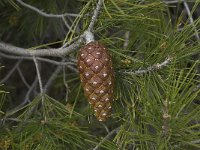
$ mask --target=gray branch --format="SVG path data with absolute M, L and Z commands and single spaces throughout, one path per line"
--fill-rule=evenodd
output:
M 93 27 L 96 21 L 102 5 L 103 4 L 103 0 L 99 0 L 97 4 L 96 9 L 95 9 L 90 23 L 88 29 L 88 31 L 92 31 L 93 29 Z
M 160 69 L 165 66 L 166 66 L 171 62 L 172 58 L 167 58 L 164 62 L 155 64 L 145 69 L 141 69 L 134 71 L 126 71 L 122 73 L 133 75 L 138 74 L 143 74 L 151 71 Z
M 79 39 L 79 40 L 69 46 L 65 48 L 59 49 L 61 48 L 55 49 L 44 49 L 30 50 L 23 48 L 17 47 L 9 44 L 3 43 L 5 42 L 0 42 L 0 50 L 4 52 L 17 55 L 28 56 L 48 56 L 61 57 L 66 55 L 70 53 L 74 50 L 78 48 L 82 42 L 82 38 Z
M 56 65 L 66 66 L 65 65 L 67 66 L 69 65 L 73 65 L 76 63 L 74 62 L 61 62 L 45 58 L 39 57 L 37 57 L 37 60 L 49 63 Z M 0 56 L 5 58 L 12 59 L 18 59 L 31 60 L 32 62 L 33 58 L 32 57 L 26 56 L 18 56 L 8 55 L 0 52 Z M 71 59 L 70 61 L 72 61 Z

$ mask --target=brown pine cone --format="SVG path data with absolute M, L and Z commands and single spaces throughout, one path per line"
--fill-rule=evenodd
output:
M 111 104 L 113 100 L 113 92 L 114 72 L 112 66 L 111 58 L 106 49 L 103 45 L 98 42 L 90 42 L 81 48 L 78 57 L 78 67 L 80 75 L 80 79 L 84 89 L 84 93 L 92 107 L 93 107 L 96 118 L 100 121 L 104 121 L 110 116 L 111 110 Z

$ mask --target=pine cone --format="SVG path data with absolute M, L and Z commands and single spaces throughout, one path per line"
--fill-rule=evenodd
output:
M 81 48 L 78 57 L 78 67 L 80 75 L 80 79 L 84 89 L 84 93 L 92 107 L 93 107 L 96 118 L 100 121 L 104 121 L 110 116 L 111 110 L 111 104 L 113 100 L 113 88 L 114 72 L 112 66 L 111 58 L 106 49 L 103 45 L 98 42 L 90 42 Z

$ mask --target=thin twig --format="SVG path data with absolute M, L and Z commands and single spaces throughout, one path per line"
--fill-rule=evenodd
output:
M 193 18 L 190 10 L 188 4 L 185 0 L 183 0 L 183 3 L 189 18 L 190 22 L 191 26 L 192 25 L 196 39 L 198 43 L 199 45 L 200 43 L 200 39 L 199 34 L 197 28 L 194 23 L 194 19 Z M 200 54 L 199 53 L 195 56 L 198 60 L 200 55 Z M 198 68 L 200 67 L 198 64 L 197 70 L 199 73 L 199 69 Z
M 27 102 L 31 101 L 28 99 L 30 99 L 30 95 L 33 90 L 37 84 L 38 80 L 38 79 L 37 75 L 34 80 L 27 93 L 26 94 L 25 98 L 27 101 Z
M 28 88 L 30 88 L 30 86 L 26 80 L 20 68 L 19 67 L 18 65 L 17 70 L 23 82 L 26 86 Z
M 72 66 L 67 66 L 67 68 L 75 72 L 76 73 L 78 73 L 78 71 L 76 67 Z
M 164 3 L 169 4 L 178 3 L 182 2 L 186 10 L 190 23 L 193 27 L 195 34 L 196 39 L 199 40 L 200 38 L 197 30 L 195 25 L 194 24 L 194 19 L 193 18 L 190 10 L 187 2 L 185 1 L 187 0 L 179 0 L 167 1 L 165 0 Z
M 168 1 L 170 0 L 164 0 L 163 2 L 167 4 L 171 4 L 178 3 L 182 2 L 184 0 L 174 0 Z
M 37 60 L 38 60 L 50 63 L 56 65 L 66 66 L 71 65 L 75 65 L 75 63 L 71 62 L 69 62 L 57 61 L 44 58 L 37 58 Z
M 38 63 L 35 56 L 34 58 L 33 56 L 33 60 L 36 68 L 36 72 L 38 77 L 38 79 L 40 90 L 41 96 L 42 94 L 43 95 L 44 91 L 43 93 L 43 89 L 41 77 L 39 69 Z M 42 96 L 42 97 L 43 97 L 43 96 Z
M 116 133 L 119 129 L 120 128 L 117 128 L 113 130 L 106 135 L 101 141 L 101 142 L 98 143 L 95 148 L 92 149 L 94 150 L 96 150 L 100 147 L 98 146 L 102 146 L 100 145 L 107 140 L 110 136 Z
M 198 32 L 195 25 L 194 26 L 194 22 L 191 12 L 187 3 L 185 0 L 183 0 L 183 3 L 189 18 L 190 22 L 190 23 L 193 27 L 195 34 L 196 39 L 199 40 L 200 39 L 199 36 Z M 199 41 L 198 40 L 198 42 L 199 42 Z
M 38 80 L 37 76 L 36 76 L 33 82 L 30 87 L 25 96 L 25 98 L 22 103 L 15 108 L 16 110 L 22 107 L 28 102 L 30 102 L 30 95 L 33 90 L 37 84 Z
M 55 71 L 54 71 L 48 80 L 44 87 L 44 93 L 47 93 L 48 91 L 49 86 L 50 87 L 54 80 L 61 71 L 62 70 L 62 66 L 57 66 L 59 67 L 56 67 Z
M 57 76 L 62 70 L 62 66 L 58 66 L 52 74 L 48 80 L 44 87 L 44 93 L 47 93 L 48 91 L 48 87 L 50 87 L 50 86 L 53 82 L 54 80 Z M 67 66 L 67 67 L 77 73 L 78 72 L 76 68 L 74 68 L 71 66 Z M 65 59 L 61 60 L 64 61 L 65 61 Z
M 126 71 L 122 73 L 134 75 L 137 74 L 143 74 L 151 71 L 160 69 L 165 66 L 166 66 L 170 63 L 172 59 L 171 58 L 167 58 L 164 62 L 155 64 L 145 69 L 140 70 L 142 69 L 140 69 L 135 71 Z M 121 70 L 120 72 L 122 72 Z
M 33 6 L 26 3 L 21 0 L 15 0 L 23 6 L 32 10 L 36 12 L 42 16 L 50 18 L 61 18 L 67 16 L 69 16 L 76 17 L 81 15 L 71 13 L 57 14 L 53 14 L 47 13 Z
M 36 57 L 33 56 L 33 60 L 35 65 L 38 78 L 39 85 L 40 89 L 41 97 L 41 101 L 43 109 L 43 113 L 44 121 L 45 123 L 47 119 L 46 114 L 44 107 L 45 106 L 44 101 L 44 93 L 42 84 L 41 75 L 40 74 L 38 62 L 37 63 Z
M 104 127 L 107 133 L 109 134 L 110 132 L 107 126 L 103 123 L 102 124 Z
M 24 121 L 26 120 L 22 120 L 17 118 L 5 118 L 4 121 L 12 121 L 17 122 L 30 123 L 36 123 L 37 121 L 28 120 Z
M 71 28 L 67 22 L 65 18 L 66 17 L 62 17 L 62 19 L 66 27 L 71 31 Z
M 68 100 L 68 96 L 70 91 L 69 92 L 69 87 L 66 81 L 66 71 L 65 73 L 66 69 L 64 65 L 63 67 L 63 82 L 65 87 L 66 93 L 65 99 L 66 103 Z
M 0 85 L 1 84 L 7 81 L 9 78 L 18 67 L 19 65 L 22 61 L 22 60 L 23 59 L 19 60 L 18 61 L 15 65 L 9 72 L 10 73 L 6 73 L 8 74 L 0 81 Z

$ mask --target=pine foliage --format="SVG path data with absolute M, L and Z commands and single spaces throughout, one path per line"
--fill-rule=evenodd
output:
M 199 41 L 196 37 L 196 31 L 200 26 L 200 18 L 196 19 L 192 24 L 188 18 L 184 23 L 183 18 L 183 14 L 178 15 L 176 20 L 172 21 L 168 5 L 158 0 L 150 0 L 143 2 L 139 0 L 105 0 L 100 13 L 94 27 L 95 39 L 106 45 L 112 57 L 115 76 L 114 103 L 112 115 L 105 123 L 101 123 L 96 120 L 83 92 L 78 73 L 70 72 L 69 69 L 64 81 L 70 87 L 64 98 L 52 98 L 60 95 L 63 91 L 63 75 L 58 76 L 50 90 L 52 96 L 45 94 L 39 94 L 35 97 L 27 104 L 23 106 L 14 103 L 15 106 L 10 105 L 11 96 L 12 88 L 5 85 L 0 85 L 0 117 L 1 121 L 0 134 L 0 149 L 27 150 L 36 149 L 43 150 L 47 149 L 52 150 L 76 150 L 80 149 L 87 150 L 91 149 L 95 150 L 99 149 L 106 150 L 125 150 L 133 149 L 150 150 L 155 149 L 164 150 L 175 149 L 186 150 L 200 149 L 200 102 L 199 59 L 194 56 L 198 56 L 200 47 Z M 91 20 L 91 14 L 96 5 L 96 0 L 78 1 L 62 0 L 58 2 L 45 0 L 42 1 L 30 0 L 30 4 L 42 9 L 46 12 L 58 14 L 68 11 L 80 14 L 70 21 L 71 28 L 66 31 L 62 23 L 62 19 L 45 18 L 28 9 L 23 7 L 13 0 L 0 0 L 0 16 L 2 16 L 2 20 L 0 24 L 0 38 L 22 47 L 39 47 L 58 46 L 54 43 L 61 44 L 70 44 L 74 38 L 78 38 L 88 26 Z M 199 3 L 195 2 L 191 11 L 193 14 Z M 76 58 L 77 52 L 74 51 L 69 57 Z M 129 37 L 128 44 L 125 38 L 128 33 Z

